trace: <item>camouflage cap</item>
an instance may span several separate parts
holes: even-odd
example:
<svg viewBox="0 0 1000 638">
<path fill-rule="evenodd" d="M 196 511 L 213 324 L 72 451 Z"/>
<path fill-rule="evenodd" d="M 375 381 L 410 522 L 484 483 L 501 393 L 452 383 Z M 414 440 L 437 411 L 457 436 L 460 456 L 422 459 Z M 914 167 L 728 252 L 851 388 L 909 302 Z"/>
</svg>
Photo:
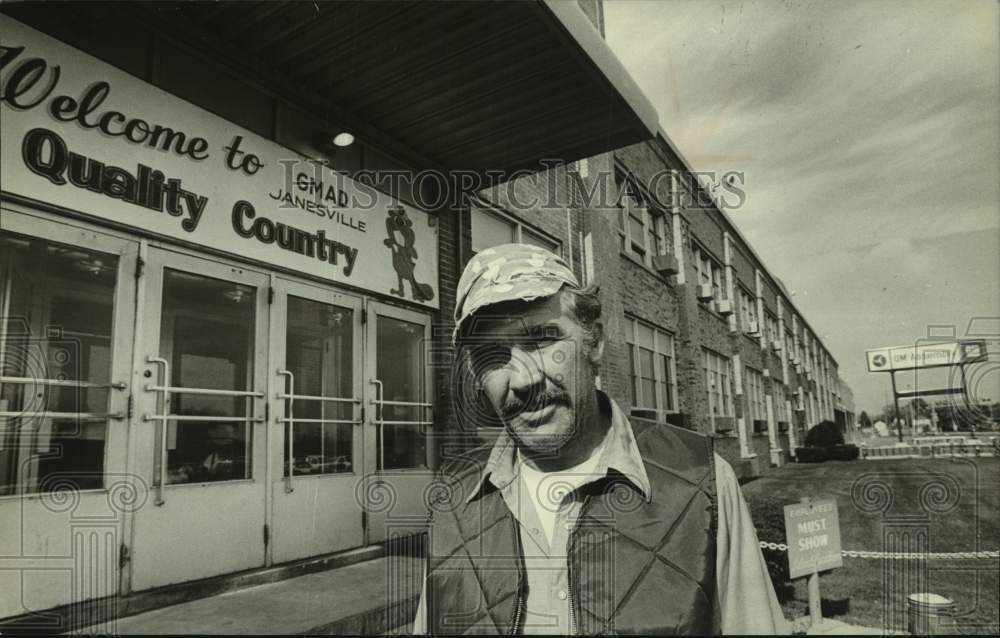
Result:
<svg viewBox="0 0 1000 638">
<path fill-rule="evenodd" d="M 457 339 L 463 322 L 482 307 L 511 300 L 531 301 L 553 295 L 565 284 L 579 289 L 579 282 L 570 268 L 562 258 L 543 248 L 527 244 L 505 244 L 484 249 L 470 260 L 461 277 L 456 291 L 455 328 L 452 337 L 453 344 Z"/>
</svg>

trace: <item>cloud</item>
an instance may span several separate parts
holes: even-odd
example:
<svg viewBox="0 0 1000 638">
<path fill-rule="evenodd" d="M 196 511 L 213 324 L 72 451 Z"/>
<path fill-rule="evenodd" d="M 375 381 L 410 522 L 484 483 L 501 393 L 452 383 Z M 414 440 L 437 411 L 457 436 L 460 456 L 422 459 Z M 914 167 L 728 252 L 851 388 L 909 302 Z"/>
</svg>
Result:
<svg viewBox="0 0 1000 638">
<path fill-rule="evenodd" d="M 659 111 L 662 126 L 697 170 L 743 170 L 746 175 L 747 205 L 729 213 L 766 263 L 797 295 L 792 299 L 826 341 L 854 389 L 859 408 L 881 403 L 881 392 L 863 370 L 863 349 L 925 337 L 927 325 L 940 321 L 964 324 L 976 315 L 1000 315 L 1000 13 L 1000 6 L 989 0 L 953 4 L 929 0 L 703 2 L 676 0 L 669 2 L 605 2 L 607 40 Z"/>
</svg>

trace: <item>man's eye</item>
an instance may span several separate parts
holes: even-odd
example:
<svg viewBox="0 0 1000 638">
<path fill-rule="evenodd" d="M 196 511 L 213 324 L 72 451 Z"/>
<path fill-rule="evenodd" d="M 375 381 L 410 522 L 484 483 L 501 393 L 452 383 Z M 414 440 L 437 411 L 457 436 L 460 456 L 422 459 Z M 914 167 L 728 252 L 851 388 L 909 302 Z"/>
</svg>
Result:
<svg viewBox="0 0 1000 638">
<path fill-rule="evenodd" d="M 526 345 L 530 348 L 535 349 L 545 348 L 559 341 L 563 340 L 565 336 L 558 326 L 545 326 L 544 328 L 535 332 L 532 337 Z"/>
<path fill-rule="evenodd" d="M 473 368 L 477 374 L 501 368 L 509 363 L 510 359 L 510 348 L 496 345 L 487 345 L 474 348 L 471 354 Z"/>
</svg>

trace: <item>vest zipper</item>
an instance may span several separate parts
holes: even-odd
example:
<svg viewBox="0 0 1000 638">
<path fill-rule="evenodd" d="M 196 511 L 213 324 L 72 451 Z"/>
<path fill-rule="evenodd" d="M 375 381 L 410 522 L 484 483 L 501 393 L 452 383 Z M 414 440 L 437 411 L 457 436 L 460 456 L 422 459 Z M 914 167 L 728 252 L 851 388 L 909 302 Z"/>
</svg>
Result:
<svg viewBox="0 0 1000 638">
<path fill-rule="evenodd" d="M 571 584 L 573 576 L 572 575 L 572 566 L 569 569 L 569 581 L 567 584 L 569 605 L 570 631 L 571 635 L 576 635 L 578 633 L 576 625 L 574 597 L 573 588 Z"/>
<path fill-rule="evenodd" d="M 518 592 L 515 596 L 515 603 L 514 612 L 511 624 L 511 635 L 518 635 L 520 631 L 520 626 L 522 602 L 520 587 Z"/>
<path fill-rule="evenodd" d="M 514 608 L 510 624 L 510 635 L 518 635 L 520 632 L 520 626 L 522 614 L 522 608 L 524 605 L 523 594 L 523 581 L 525 577 L 522 565 L 522 569 L 518 579 L 518 586 L 514 601 Z M 513 525 L 513 529 L 515 545 L 517 547 L 519 560 L 523 560 L 523 549 L 521 542 L 519 525 L 514 515 L 509 515 L 510 519 Z"/>
<path fill-rule="evenodd" d="M 574 587 L 573 562 L 570 558 L 576 535 L 577 525 L 574 524 L 574 529 L 570 532 L 571 536 L 567 545 L 567 590 L 569 605 L 569 615 L 571 625 L 569 629 L 571 634 L 578 634 L 579 632 L 576 621 Z M 584 513 L 586 507 L 591 497 L 588 493 L 584 499 L 576 518 L 578 524 Z"/>
</svg>

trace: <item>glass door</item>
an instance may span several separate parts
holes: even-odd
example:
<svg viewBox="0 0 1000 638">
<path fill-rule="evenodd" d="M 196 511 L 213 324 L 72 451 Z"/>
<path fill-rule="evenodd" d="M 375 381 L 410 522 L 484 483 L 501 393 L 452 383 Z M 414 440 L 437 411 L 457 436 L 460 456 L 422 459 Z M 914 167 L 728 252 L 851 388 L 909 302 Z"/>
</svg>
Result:
<svg viewBox="0 0 1000 638">
<path fill-rule="evenodd" d="M 363 474 L 364 456 L 362 417 L 362 306 L 359 298 L 276 277 L 271 330 L 271 360 L 277 363 L 271 395 L 275 402 L 270 427 L 270 449 L 273 545 L 272 562 L 277 563 L 354 548 L 363 545 L 363 508 L 359 505 L 357 485 Z"/>
<path fill-rule="evenodd" d="M 137 512 L 134 523 L 132 590 L 140 590 L 264 565 L 268 532 L 265 519 L 267 330 L 268 278 L 260 273 L 164 249 L 150 248 L 144 279 L 144 324 L 138 341 L 142 356 L 137 375 L 141 374 L 133 450 L 137 469 L 152 488 L 151 503 Z"/>
<path fill-rule="evenodd" d="M 365 503 L 369 512 L 367 542 L 381 542 L 396 536 L 424 529 L 427 513 L 426 492 L 432 477 L 431 467 L 433 414 L 431 378 L 429 373 L 431 342 L 429 315 L 370 301 L 367 306 L 366 393 L 367 422 Z"/>
<path fill-rule="evenodd" d="M 128 400 L 133 337 L 134 279 L 138 243 L 6 207 L 0 213 L 0 554 L 17 568 L 0 569 L 0 618 L 116 594 L 120 588 L 118 550 L 123 540 L 128 505 L 140 499 L 127 479 L 126 466 Z"/>
</svg>

